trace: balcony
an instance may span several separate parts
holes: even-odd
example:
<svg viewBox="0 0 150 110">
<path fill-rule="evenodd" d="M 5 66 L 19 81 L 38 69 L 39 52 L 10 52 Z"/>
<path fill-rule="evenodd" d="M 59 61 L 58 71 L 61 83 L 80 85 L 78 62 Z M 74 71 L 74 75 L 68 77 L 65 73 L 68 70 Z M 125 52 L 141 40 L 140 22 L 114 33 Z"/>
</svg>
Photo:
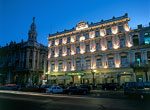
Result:
<svg viewBox="0 0 150 110">
<path fill-rule="evenodd" d="M 139 63 L 140 62 L 135 62 L 132 64 L 130 65 L 133 67 L 149 67 L 150 65 L 150 63 L 146 63 L 146 61 L 141 62 Z"/>
</svg>

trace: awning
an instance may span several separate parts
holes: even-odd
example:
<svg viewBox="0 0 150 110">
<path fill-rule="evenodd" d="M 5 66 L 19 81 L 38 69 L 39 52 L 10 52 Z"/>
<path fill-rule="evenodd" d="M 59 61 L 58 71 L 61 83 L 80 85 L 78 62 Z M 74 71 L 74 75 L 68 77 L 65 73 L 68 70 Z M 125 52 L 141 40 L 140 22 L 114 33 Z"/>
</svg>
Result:
<svg viewBox="0 0 150 110">
<path fill-rule="evenodd" d="M 57 76 L 57 79 L 60 80 L 65 80 L 70 79 L 70 76 Z"/>
<path fill-rule="evenodd" d="M 56 80 L 56 76 L 50 76 L 49 75 L 48 80 Z"/>
</svg>

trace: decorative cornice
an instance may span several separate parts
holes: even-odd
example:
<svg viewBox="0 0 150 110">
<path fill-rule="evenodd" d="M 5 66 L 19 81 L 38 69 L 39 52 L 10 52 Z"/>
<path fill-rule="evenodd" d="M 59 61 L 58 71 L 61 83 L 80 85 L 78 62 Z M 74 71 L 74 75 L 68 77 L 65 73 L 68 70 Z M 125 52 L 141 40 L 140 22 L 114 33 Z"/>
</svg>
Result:
<svg viewBox="0 0 150 110">
<path fill-rule="evenodd" d="M 119 20 L 106 23 L 94 26 L 80 30 L 75 31 L 77 30 L 70 32 L 66 33 L 54 36 L 51 36 L 47 39 L 51 39 L 59 37 L 66 36 L 73 34 L 77 34 L 76 33 L 89 30 L 102 27 L 116 23 L 118 23 L 128 21 L 131 19 L 129 18 L 126 18 Z"/>
</svg>

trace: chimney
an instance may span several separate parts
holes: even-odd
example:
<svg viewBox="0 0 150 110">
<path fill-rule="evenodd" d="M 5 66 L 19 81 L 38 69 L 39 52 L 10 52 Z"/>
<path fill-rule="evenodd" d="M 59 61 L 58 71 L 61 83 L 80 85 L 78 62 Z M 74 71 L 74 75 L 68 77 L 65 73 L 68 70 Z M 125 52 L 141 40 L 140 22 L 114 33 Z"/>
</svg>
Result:
<svg viewBox="0 0 150 110">
<path fill-rule="evenodd" d="M 142 29 L 142 24 L 140 24 L 138 25 L 137 26 L 138 29 Z"/>
</svg>

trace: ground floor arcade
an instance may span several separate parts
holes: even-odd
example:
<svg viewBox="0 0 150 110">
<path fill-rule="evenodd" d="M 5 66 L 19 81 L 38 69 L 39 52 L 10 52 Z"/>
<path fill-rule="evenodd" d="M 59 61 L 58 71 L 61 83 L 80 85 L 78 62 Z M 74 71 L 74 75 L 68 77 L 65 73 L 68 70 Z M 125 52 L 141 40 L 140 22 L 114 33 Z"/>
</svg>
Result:
<svg viewBox="0 0 150 110">
<path fill-rule="evenodd" d="M 95 84 L 113 83 L 120 83 L 118 84 L 122 85 L 126 82 L 136 82 L 134 81 L 141 82 L 146 82 L 146 77 L 145 73 L 141 71 L 142 72 L 134 72 L 132 68 L 122 68 L 118 69 L 100 69 L 95 71 L 97 72 L 91 72 L 91 70 L 82 71 L 70 72 L 55 72 L 47 74 L 47 82 L 50 84 L 72 84 L 70 83 L 77 84 L 93 84 L 93 79 Z M 150 71 L 147 72 L 148 81 L 150 81 Z"/>
<path fill-rule="evenodd" d="M 42 84 L 42 74 L 44 73 L 31 71 L 30 72 L 28 71 L 24 71 L 22 72 L 11 72 L 7 74 L 7 78 L 6 83 L 8 84 L 9 83 L 13 83 L 18 84 L 21 85 L 19 84 L 23 85 L 28 84 L 33 85 L 37 85 Z"/>
</svg>

